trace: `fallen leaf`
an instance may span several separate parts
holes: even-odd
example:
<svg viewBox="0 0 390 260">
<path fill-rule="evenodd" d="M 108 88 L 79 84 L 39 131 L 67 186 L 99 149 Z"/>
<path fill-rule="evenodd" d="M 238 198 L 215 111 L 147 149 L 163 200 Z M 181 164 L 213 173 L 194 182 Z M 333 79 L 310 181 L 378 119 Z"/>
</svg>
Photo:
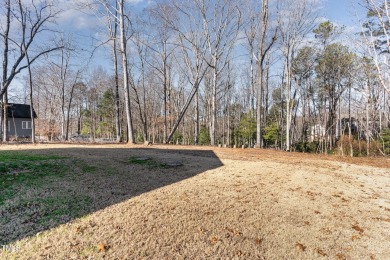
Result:
<svg viewBox="0 0 390 260">
<path fill-rule="evenodd" d="M 297 250 L 304 251 L 306 250 L 306 246 L 302 245 L 304 244 L 296 243 L 296 246 Z"/>
<path fill-rule="evenodd" d="M 86 228 L 81 226 L 77 226 L 79 227 L 76 227 L 75 232 L 78 233 L 83 233 Z"/>
<path fill-rule="evenodd" d="M 242 251 L 240 250 L 236 250 L 235 253 L 236 256 L 241 256 L 242 255 Z"/>
<path fill-rule="evenodd" d="M 212 236 L 210 239 L 210 243 L 212 244 L 216 244 L 219 240 L 216 236 Z"/>
<path fill-rule="evenodd" d="M 354 241 L 360 239 L 360 237 L 356 235 L 353 235 L 352 237 L 352 241 Z"/>
<path fill-rule="evenodd" d="M 260 245 L 263 241 L 263 239 L 257 238 L 255 240 L 256 244 Z"/>
<path fill-rule="evenodd" d="M 73 243 L 71 242 L 69 243 L 69 247 L 74 247 L 78 245 L 79 245 L 79 241 L 78 243 L 77 241 Z"/>
<path fill-rule="evenodd" d="M 89 221 L 89 225 L 92 227 L 95 227 L 96 225 L 96 223 L 92 221 Z"/>
<path fill-rule="evenodd" d="M 324 251 L 318 248 L 317 247 L 316 252 L 322 256 L 328 256 Z"/>
<path fill-rule="evenodd" d="M 226 230 L 231 233 L 234 233 L 234 230 L 230 228 L 226 227 L 225 226 L 225 230 Z"/>
<path fill-rule="evenodd" d="M 364 229 L 363 229 L 357 225 L 354 225 L 351 227 L 360 233 L 363 233 L 364 231 Z"/>
<path fill-rule="evenodd" d="M 242 234 L 243 233 L 237 230 L 235 230 L 234 233 L 235 236 L 241 236 Z"/>
<path fill-rule="evenodd" d="M 339 260 L 346 260 L 346 259 L 345 255 L 339 253 L 337 254 L 336 255 L 336 259 Z"/>
<path fill-rule="evenodd" d="M 98 251 L 105 252 L 111 247 L 107 244 L 99 244 L 97 245 Z"/>
</svg>

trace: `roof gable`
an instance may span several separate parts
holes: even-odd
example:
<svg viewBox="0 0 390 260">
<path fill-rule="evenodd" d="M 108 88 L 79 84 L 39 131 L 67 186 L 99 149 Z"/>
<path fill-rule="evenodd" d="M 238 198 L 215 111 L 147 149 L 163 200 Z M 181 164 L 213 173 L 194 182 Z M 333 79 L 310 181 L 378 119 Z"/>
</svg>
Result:
<svg viewBox="0 0 390 260">
<path fill-rule="evenodd" d="M 31 118 L 30 109 L 30 105 L 23 104 L 19 104 L 9 103 L 8 106 L 8 117 L 15 118 Z M 34 117 L 35 118 L 37 117 L 35 111 L 33 111 Z"/>
</svg>

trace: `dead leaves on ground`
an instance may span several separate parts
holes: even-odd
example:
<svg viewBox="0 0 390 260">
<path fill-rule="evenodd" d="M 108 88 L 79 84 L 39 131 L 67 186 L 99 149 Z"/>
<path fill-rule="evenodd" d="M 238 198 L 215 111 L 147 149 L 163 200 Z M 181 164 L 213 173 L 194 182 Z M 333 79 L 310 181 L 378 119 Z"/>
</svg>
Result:
<svg viewBox="0 0 390 260">
<path fill-rule="evenodd" d="M 204 234 L 207 230 L 201 227 L 198 227 L 198 230 L 200 234 Z"/>
<path fill-rule="evenodd" d="M 214 245 L 219 241 L 219 238 L 215 236 L 213 236 L 209 238 L 210 243 Z"/>
<path fill-rule="evenodd" d="M 375 219 L 373 220 L 388 222 L 390 223 L 390 218 L 387 218 L 377 217 L 372 219 Z"/>
<path fill-rule="evenodd" d="M 311 199 L 310 200 L 314 201 L 315 200 L 317 196 L 322 196 L 322 193 L 320 192 L 308 191 L 306 192 L 307 196 Z"/>
<path fill-rule="evenodd" d="M 97 247 L 98 251 L 101 252 L 105 252 L 110 249 L 111 246 L 107 244 L 105 244 L 101 243 L 103 244 L 98 244 Z"/>
<path fill-rule="evenodd" d="M 82 226 L 77 226 L 75 230 L 76 233 L 83 234 L 85 229 L 87 228 Z"/>
<path fill-rule="evenodd" d="M 357 235 L 352 235 L 351 240 L 353 241 L 361 239 L 361 236 Z"/>
<path fill-rule="evenodd" d="M 261 245 L 263 241 L 263 239 L 257 238 L 256 237 L 255 242 L 257 245 Z"/>
<path fill-rule="evenodd" d="M 307 247 L 300 243 L 296 243 L 296 249 L 301 252 L 306 251 Z M 318 254 L 323 257 L 328 257 L 329 255 L 323 250 L 319 248 L 316 248 L 315 251 Z M 335 255 L 335 259 L 338 260 L 345 260 L 347 259 L 345 255 L 340 253 L 339 253 Z"/>
<path fill-rule="evenodd" d="M 234 229 L 234 230 L 227 227 L 225 227 L 225 230 L 229 231 L 231 233 L 235 236 L 237 237 L 242 236 L 242 232 L 238 231 L 240 230 Z"/>
<path fill-rule="evenodd" d="M 336 259 L 339 260 L 346 260 L 347 259 L 345 255 L 339 253 L 337 254 L 336 255 Z"/>
<path fill-rule="evenodd" d="M 364 231 L 365 230 L 357 225 L 353 225 L 352 228 L 360 233 L 363 233 Z"/>
<path fill-rule="evenodd" d="M 328 228 L 324 228 L 326 227 L 322 228 L 321 227 L 320 232 L 326 235 L 331 235 L 332 233 L 332 231 Z"/>
<path fill-rule="evenodd" d="M 326 257 L 324 256 L 328 256 L 324 251 L 318 248 L 315 250 L 319 255 Z"/>
<path fill-rule="evenodd" d="M 306 246 L 304 246 L 304 245 L 300 243 L 296 243 L 296 249 L 299 251 L 305 251 L 306 250 Z"/>
<path fill-rule="evenodd" d="M 235 253 L 235 255 L 239 257 L 243 255 L 242 251 L 240 250 L 236 250 Z"/>
</svg>

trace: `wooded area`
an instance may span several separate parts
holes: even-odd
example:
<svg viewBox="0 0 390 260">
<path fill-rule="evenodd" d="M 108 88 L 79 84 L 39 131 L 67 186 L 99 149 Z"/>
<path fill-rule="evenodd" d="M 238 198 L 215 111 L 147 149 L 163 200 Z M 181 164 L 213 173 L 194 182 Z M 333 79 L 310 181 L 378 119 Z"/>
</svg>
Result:
<svg viewBox="0 0 390 260">
<path fill-rule="evenodd" d="M 359 6 L 365 8 L 366 15 L 353 39 L 348 39 L 343 26 L 319 19 L 321 10 L 317 1 L 309 0 L 288 1 L 284 0 L 208 0 L 158 1 L 139 11 L 123 0 L 96 0 L 80 1 L 78 8 L 97 17 L 102 24 L 95 28 L 100 37 L 95 49 L 104 48 L 112 63 L 103 67 L 95 67 L 89 62 L 79 60 L 84 47 L 74 43 L 74 35 L 66 35 L 55 23 L 61 11 L 54 1 L 37 0 L 29 3 L 19 0 L 7 0 L 0 8 L 0 50 L 2 54 L 0 97 L 2 101 L 2 142 L 8 141 L 7 131 L 8 117 L 7 110 L 9 87 L 16 77 L 24 78 L 27 99 L 39 117 L 32 124 L 33 132 L 32 141 L 62 141 L 105 140 L 131 143 L 140 142 L 258 147 L 317 153 L 338 153 L 349 156 L 390 154 L 390 85 L 389 76 L 390 30 L 389 0 L 360 0 Z"/>
</svg>

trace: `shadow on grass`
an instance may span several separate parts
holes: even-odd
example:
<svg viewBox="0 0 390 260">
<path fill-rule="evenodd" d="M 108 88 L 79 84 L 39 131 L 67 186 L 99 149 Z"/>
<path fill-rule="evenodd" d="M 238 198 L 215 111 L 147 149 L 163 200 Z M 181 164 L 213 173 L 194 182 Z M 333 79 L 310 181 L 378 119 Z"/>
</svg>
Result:
<svg viewBox="0 0 390 260">
<path fill-rule="evenodd" d="M 0 151 L 0 245 L 4 245 L 71 221 L 75 219 L 142 194 L 195 176 L 208 170 L 222 166 L 221 160 L 210 150 L 187 150 L 144 148 L 100 148 L 89 146 L 84 148 L 74 147 L 62 149 L 40 149 L 16 151 Z"/>
</svg>

